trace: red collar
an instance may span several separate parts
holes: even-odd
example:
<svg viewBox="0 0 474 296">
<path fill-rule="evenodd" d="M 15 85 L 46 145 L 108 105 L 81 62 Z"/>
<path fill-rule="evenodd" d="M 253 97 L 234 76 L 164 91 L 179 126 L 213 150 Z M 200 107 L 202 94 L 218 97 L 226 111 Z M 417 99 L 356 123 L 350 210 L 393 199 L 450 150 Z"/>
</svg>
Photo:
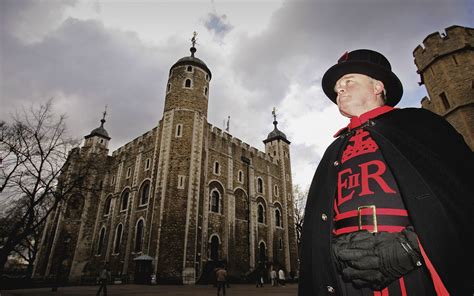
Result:
<svg viewBox="0 0 474 296">
<path fill-rule="evenodd" d="M 339 130 L 334 136 L 335 138 L 339 136 L 344 130 L 352 130 L 358 127 L 366 122 L 370 119 L 375 118 L 383 114 L 391 111 L 396 109 L 390 106 L 384 105 L 371 110 L 364 113 L 359 116 L 355 116 L 350 118 L 350 123 L 345 127 Z"/>
</svg>

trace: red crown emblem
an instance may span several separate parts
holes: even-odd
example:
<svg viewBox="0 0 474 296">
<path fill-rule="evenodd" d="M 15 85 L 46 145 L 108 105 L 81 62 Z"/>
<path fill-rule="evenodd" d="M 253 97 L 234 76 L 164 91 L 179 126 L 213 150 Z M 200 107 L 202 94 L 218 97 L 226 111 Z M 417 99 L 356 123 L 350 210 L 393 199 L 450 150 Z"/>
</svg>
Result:
<svg viewBox="0 0 474 296">
<path fill-rule="evenodd" d="M 343 153 L 341 161 L 343 163 L 348 160 L 359 155 L 370 153 L 372 153 L 378 150 L 378 147 L 376 143 L 370 136 L 369 132 L 365 131 L 362 129 L 358 129 L 353 137 L 348 141 L 353 142 L 353 145 L 348 144 L 346 148 Z"/>
</svg>

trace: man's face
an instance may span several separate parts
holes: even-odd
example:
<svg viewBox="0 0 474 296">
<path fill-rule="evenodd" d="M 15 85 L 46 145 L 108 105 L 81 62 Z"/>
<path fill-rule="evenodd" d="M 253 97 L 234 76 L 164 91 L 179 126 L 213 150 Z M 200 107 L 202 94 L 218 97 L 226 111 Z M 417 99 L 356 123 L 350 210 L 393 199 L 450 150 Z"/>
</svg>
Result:
<svg viewBox="0 0 474 296">
<path fill-rule="evenodd" d="M 368 76 L 361 74 L 351 73 L 343 76 L 336 82 L 334 90 L 337 94 L 337 103 L 340 113 L 344 116 L 349 117 L 359 116 L 364 113 L 384 104 L 383 100 L 381 99 L 380 95 L 383 90 L 383 83 L 373 79 Z"/>
</svg>

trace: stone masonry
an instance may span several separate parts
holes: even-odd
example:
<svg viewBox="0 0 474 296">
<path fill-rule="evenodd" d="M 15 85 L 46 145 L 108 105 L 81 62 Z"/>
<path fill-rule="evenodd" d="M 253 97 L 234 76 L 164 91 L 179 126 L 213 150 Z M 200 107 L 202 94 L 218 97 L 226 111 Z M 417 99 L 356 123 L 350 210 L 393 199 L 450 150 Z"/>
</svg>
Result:
<svg viewBox="0 0 474 296">
<path fill-rule="evenodd" d="M 474 37 L 474 29 L 460 26 L 451 26 L 444 31 L 447 33 L 440 34 L 436 32 L 429 35 L 423 40 L 423 45 L 419 45 L 414 51 L 415 63 L 421 78 L 420 84 L 425 84 L 429 96 L 422 99 L 421 103 L 423 108 L 427 109 L 444 117 L 463 137 L 472 150 L 474 150 Z"/>
<path fill-rule="evenodd" d="M 265 140 L 265 153 L 256 149 L 207 122 L 209 85 L 212 75 L 205 63 L 194 56 L 195 50 L 193 46 L 190 56 L 180 59 L 171 67 L 167 84 L 163 116 L 155 128 L 136 138 L 108 155 L 109 136 L 104 128 L 105 114 L 101 126 L 88 135 L 83 146 L 72 151 L 75 155 L 63 177 L 74 172 L 76 165 L 90 159 L 100 166 L 86 182 L 95 189 L 87 193 L 80 192 L 68 199 L 50 216 L 45 228 L 34 272 L 34 277 L 53 277 L 60 274 L 71 282 L 79 282 L 95 277 L 103 264 L 107 262 L 114 277 L 131 282 L 138 276 L 137 257 L 149 260 L 152 273 L 156 275 L 158 282 L 192 284 L 199 280 L 215 262 L 225 262 L 231 278 L 242 278 L 259 266 L 281 265 L 288 274 L 297 275 L 297 247 L 293 208 L 290 143 L 274 121 L 274 129 Z"/>
</svg>

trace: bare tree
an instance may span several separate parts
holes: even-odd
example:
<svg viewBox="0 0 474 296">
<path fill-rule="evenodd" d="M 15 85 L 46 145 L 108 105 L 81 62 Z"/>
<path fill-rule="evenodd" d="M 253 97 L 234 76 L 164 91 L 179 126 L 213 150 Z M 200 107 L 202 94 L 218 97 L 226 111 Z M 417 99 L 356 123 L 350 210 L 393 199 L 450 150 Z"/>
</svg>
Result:
<svg viewBox="0 0 474 296">
<path fill-rule="evenodd" d="M 21 252 L 23 255 L 26 247 L 29 252 L 36 252 L 37 247 L 30 244 L 37 244 L 38 236 L 49 214 L 56 209 L 57 205 L 73 191 L 81 186 L 89 168 L 89 164 L 85 164 L 74 176 L 65 176 L 69 158 L 74 157 L 74 153 L 70 153 L 71 148 L 78 145 L 79 141 L 66 136 L 65 115 L 55 116 L 52 111 L 52 100 L 45 104 L 28 109 L 24 109 L 12 116 L 12 123 L 0 122 L 0 192 L 1 218 L 0 235 L 0 275 L 3 274 L 4 266 L 11 252 Z M 31 254 L 34 260 L 35 254 Z"/>
<path fill-rule="evenodd" d="M 308 189 L 303 190 L 299 185 L 295 185 L 294 187 L 293 185 L 294 208 L 294 214 L 296 227 L 297 243 L 299 247 L 300 245 L 301 239 L 302 227 L 304 219 L 304 211 L 307 197 L 308 193 Z"/>
</svg>

